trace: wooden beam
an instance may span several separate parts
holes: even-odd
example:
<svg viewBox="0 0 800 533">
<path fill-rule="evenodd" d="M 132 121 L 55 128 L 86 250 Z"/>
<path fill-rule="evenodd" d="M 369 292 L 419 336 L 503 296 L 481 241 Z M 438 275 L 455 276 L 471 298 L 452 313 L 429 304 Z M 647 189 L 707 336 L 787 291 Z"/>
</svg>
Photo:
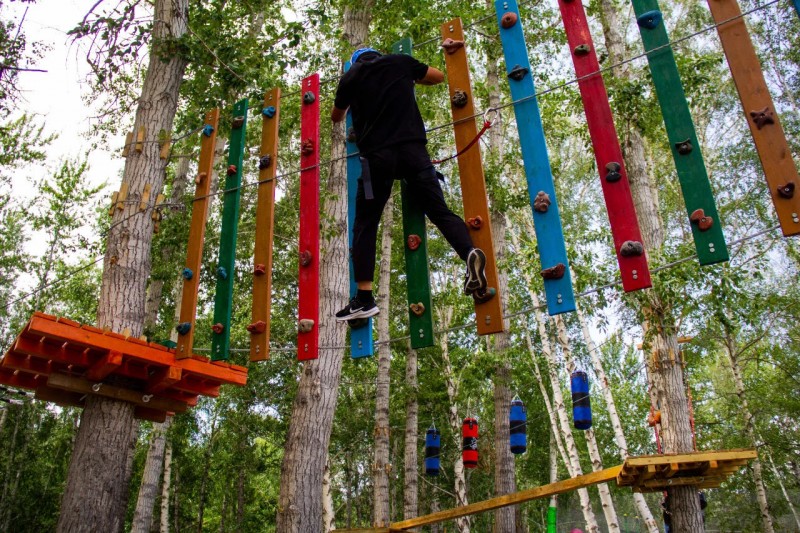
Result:
<svg viewBox="0 0 800 533">
<path fill-rule="evenodd" d="M 146 407 L 138 406 L 134 410 L 134 417 L 138 419 L 146 420 L 154 422 L 162 423 L 166 420 L 167 412 L 160 410 Z"/>
<path fill-rule="evenodd" d="M 85 375 L 86 379 L 93 381 L 101 381 L 111 374 L 121 366 L 123 361 L 123 353 L 113 350 L 107 353 L 103 356 L 88 369 Z"/>
<path fill-rule="evenodd" d="M 94 394 L 131 403 L 138 406 L 176 412 L 184 412 L 187 407 L 185 403 L 158 397 L 151 397 L 147 394 L 106 384 L 93 383 L 84 379 L 62 374 L 51 374 L 47 381 L 47 385 L 52 388 L 65 390 L 82 394 Z"/>
<path fill-rule="evenodd" d="M 80 393 L 77 393 L 59 389 L 52 388 L 47 386 L 41 386 L 35 390 L 35 398 L 42 401 L 51 402 L 64 406 L 83 407 L 85 395 Z"/>
<path fill-rule="evenodd" d="M 181 380 L 182 376 L 182 371 L 179 367 L 170 366 L 168 367 L 164 367 L 155 371 L 148 381 L 146 389 L 146 393 L 158 393 L 170 387 Z"/>
</svg>

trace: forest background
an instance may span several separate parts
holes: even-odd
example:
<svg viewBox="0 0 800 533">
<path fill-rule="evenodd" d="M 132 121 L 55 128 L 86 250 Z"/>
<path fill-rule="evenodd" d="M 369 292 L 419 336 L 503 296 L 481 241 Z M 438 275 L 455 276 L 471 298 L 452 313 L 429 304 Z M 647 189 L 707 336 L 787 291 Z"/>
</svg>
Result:
<svg viewBox="0 0 800 533">
<path fill-rule="evenodd" d="M 40 42 L 20 15 L 24 3 L 0 1 L 0 342 L 5 351 L 34 309 L 95 324 L 111 194 L 121 179 L 101 163 L 87 163 L 92 150 L 129 131 L 152 49 L 186 59 L 163 192 L 170 202 L 153 242 L 144 332 L 152 339 L 168 339 L 174 328 L 191 203 L 190 192 L 204 110 L 219 105 L 225 117 L 234 102 L 246 96 L 257 114 L 265 89 L 283 88 L 275 241 L 272 359 L 251 366 L 247 388 L 230 388 L 165 424 L 140 424 L 132 463 L 126 529 L 137 531 L 275 531 L 278 523 L 282 462 L 294 451 L 286 446 L 302 366 L 294 358 L 296 304 L 300 78 L 318 70 L 323 78 L 323 160 L 337 151 L 336 133 L 325 117 L 341 67 L 360 30 L 365 43 L 386 51 L 401 37 L 412 36 L 417 58 L 443 69 L 438 26 L 457 15 L 465 21 L 477 109 L 510 103 L 498 56 L 502 56 L 492 3 L 459 1 L 275 2 L 261 0 L 188 2 L 188 32 L 171 43 L 152 40 L 154 5 L 140 0 L 97 2 L 88 13 L 77 13 L 65 42 Z M 375 358 L 351 361 L 346 350 L 323 350 L 322 358 L 343 357 L 323 487 L 325 524 L 355 527 L 484 499 L 498 493 L 498 472 L 521 490 L 572 476 L 577 461 L 584 471 L 620 463 L 620 433 L 630 454 L 656 453 L 655 439 L 646 419 L 651 409 L 647 338 L 642 328 L 651 297 L 621 292 L 606 215 L 577 86 L 556 2 L 532 0 L 520 4 L 531 57 L 581 313 L 550 319 L 543 315 L 537 253 L 511 108 L 505 106 L 482 146 L 500 269 L 505 276 L 509 334 L 486 341 L 474 335 L 472 305 L 459 294 L 460 265 L 436 231 L 428 232 L 439 346 L 414 352 L 408 348 L 399 199 L 387 211 L 382 237 L 379 289 L 385 307 L 379 333 L 385 342 Z M 732 255 L 730 263 L 702 268 L 697 264 L 668 143 L 644 56 L 604 73 L 627 163 L 635 138 L 655 192 L 651 206 L 664 230 L 657 246 L 648 246 L 656 293 L 673 320 L 674 331 L 692 341 L 682 345 L 683 375 L 694 413 L 694 432 L 699 450 L 757 446 L 761 459 L 707 495 L 706 526 L 708 531 L 800 530 L 794 506 L 800 497 L 800 458 L 798 454 L 798 350 L 800 346 L 797 241 L 780 235 L 763 176 L 717 36 L 712 29 L 680 42 L 675 52 Z M 55 529 L 80 413 L 4 390 L 0 427 L 0 531 L 49 531 Z M 83 96 L 93 126 L 73 155 L 53 159 L 49 150 L 55 137 L 75 134 L 57 130 L 18 89 L 21 78 L 34 77 L 47 85 L 49 73 L 34 71 L 48 48 L 68 45 L 90 65 Z M 747 21 L 793 152 L 797 155 L 800 24 L 791 2 L 743 1 Z M 558 497 L 559 532 L 586 525 L 593 507 L 602 530 L 653 531 L 629 492 L 610 486 L 608 493 L 568 494 Z M 631 5 L 616 0 L 592 0 L 585 4 L 602 67 L 642 54 Z M 246 364 L 256 187 L 244 187 L 237 253 L 232 360 Z M 209 347 L 215 258 L 221 205 L 214 203 L 207 229 L 196 346 Z M 485 532 L 513 521 L 516 531 L 545 531 L 548 501 L 522 504 L 511 517 L 490 513 L 447 527 Z M 587 370 L 592 381 L 594 432 L 585 436 L 562 422 L 569 411 L 569 370 Z M 678 0 L 661 2 L 673 41 L 713 26 L 705 3 Z M 502 427 L 513 395 L 522 398 L 528 411 L 528 451 L 509 463 Z M 460 420 L 469 414 L 480 420 L 480 464 L 474 471 L 460 468 Z M 447 90 L 442 86 L 417 91 L 428 127 L 449 123 Z M 442 432 L 442 473 L 425 478 L 421 465 L 425 429 L 435 423 Z M 256 181 L 259 131 L 255 119 L 249 127 L 245 182 Z M 447 126 L 430 133 L 430 151 L 438 157 L 453 154 L 453 138 Z M 460 206 L 457 166 L 443 163 L 450 205 Z M 216 170 L 223 170 L 226 132 L 220 131 Z M 644 501 L 660 525 L 660 494 Z M 323 165 L 323 182 L 336 178 L 337 165 Z"/>
</svg>

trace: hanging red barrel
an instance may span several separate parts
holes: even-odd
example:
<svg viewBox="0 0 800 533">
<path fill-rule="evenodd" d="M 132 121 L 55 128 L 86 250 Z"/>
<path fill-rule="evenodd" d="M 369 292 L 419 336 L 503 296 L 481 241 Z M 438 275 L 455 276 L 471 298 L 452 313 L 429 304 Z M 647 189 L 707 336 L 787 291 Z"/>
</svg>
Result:
<svg viewBox="0 0 800 533">
<path fill-rule="evenodd" d="M 478 461 L 478 424 L 476 418 L 468 417 L 463 420 L 462 431 L 463 442 L 462 453 L 462 459 L 465 468 L 476 468 Z"/>
</svg>

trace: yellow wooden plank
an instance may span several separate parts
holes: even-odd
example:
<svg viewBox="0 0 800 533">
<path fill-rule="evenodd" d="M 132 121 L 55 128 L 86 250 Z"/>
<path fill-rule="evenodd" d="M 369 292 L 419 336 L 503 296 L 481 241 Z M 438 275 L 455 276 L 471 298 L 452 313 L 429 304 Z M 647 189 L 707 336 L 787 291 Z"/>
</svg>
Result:
<svg viewBox="0 0 800 533">
<path fill-rule="evenodd" d="M 137 141 L 135 147 L 136 153 L 141 153 L 143 150 L 145 135 L 146 128 L 144 126 L 140 126 L 137 135 Z"/>
<path fill-rule="evenodd" d="M 122 182 L 119 193 L 117 197 L 116 204 L 116 210 L 123 210 L 125 202 L 127 199 L 129 188 L 129 184 L 126 182 Z"/>
<path fill-rule="evenodd" d="M 151 184 L 145 184 L 144 190 L 141 197 L 139 208 L 140 211 L 144 211 L 147 207 L 147 203 L 148 203 L 151 191 Z"/>
<path fill-rule="evenodd" d="M 131 144 L 133 139 L 133 132 L 126 133 L 126 137 L 125 142 L 122 153 L 122 157 L 127 157 L 129 153 Z"/>
<path fill-rule="evenodd" d="M 682 454 L 658 455 L 653 455 L 633 457 L 628 458 L 625 462 L 625 467 L 641 466 L 645 466 L 650 464 L 659 465 L 674 463 L 686 463 L 691 462 L 737 460 L 748 460 L 756 458 L 758 453 L 753 449 L 733 449 L 735 450 L 712 451 L 694 452 Z"/>
</svg>

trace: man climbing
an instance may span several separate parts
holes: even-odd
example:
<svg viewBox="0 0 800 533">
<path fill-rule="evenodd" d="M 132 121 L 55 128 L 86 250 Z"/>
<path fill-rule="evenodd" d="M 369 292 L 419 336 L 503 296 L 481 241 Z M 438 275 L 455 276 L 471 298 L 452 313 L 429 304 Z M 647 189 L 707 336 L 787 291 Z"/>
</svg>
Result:
<svg viewBox="0 0 800 533">
<path fill-rule="evenodd" d="M 445 80 L 442 72 L 406 55 L 383 55 L 371 48 L 360 48 L 352 54 L 350 70 L 340 79 L 331 116 L 333 122 L 338 123 L 345 119 L 348 108 L 352 111 L 353 125 L 362 164 L 362 175 L 358 182 L 355 222 L 353 230 L 352 258 L 358 291 L 346 307 L 336 313 L 336 320 L 344 321 L 375 316 L 379 311 L 372 293 L 375 264 L 377 231 L 384 207 L 390 196 L 394 179 L 406 180 L 409 200 L 417 201 L 425 214 L 436 226 L 467 266 L 464 284 L 464 293 L 482 301 L 486 298 L 485 253 L 474 247 L 468 230 L 463 220 L 448 208 L 435 170 L 426 149 L 427 138 L 414 93 L 414 84 L 435 85 Z"/>
</svg>

